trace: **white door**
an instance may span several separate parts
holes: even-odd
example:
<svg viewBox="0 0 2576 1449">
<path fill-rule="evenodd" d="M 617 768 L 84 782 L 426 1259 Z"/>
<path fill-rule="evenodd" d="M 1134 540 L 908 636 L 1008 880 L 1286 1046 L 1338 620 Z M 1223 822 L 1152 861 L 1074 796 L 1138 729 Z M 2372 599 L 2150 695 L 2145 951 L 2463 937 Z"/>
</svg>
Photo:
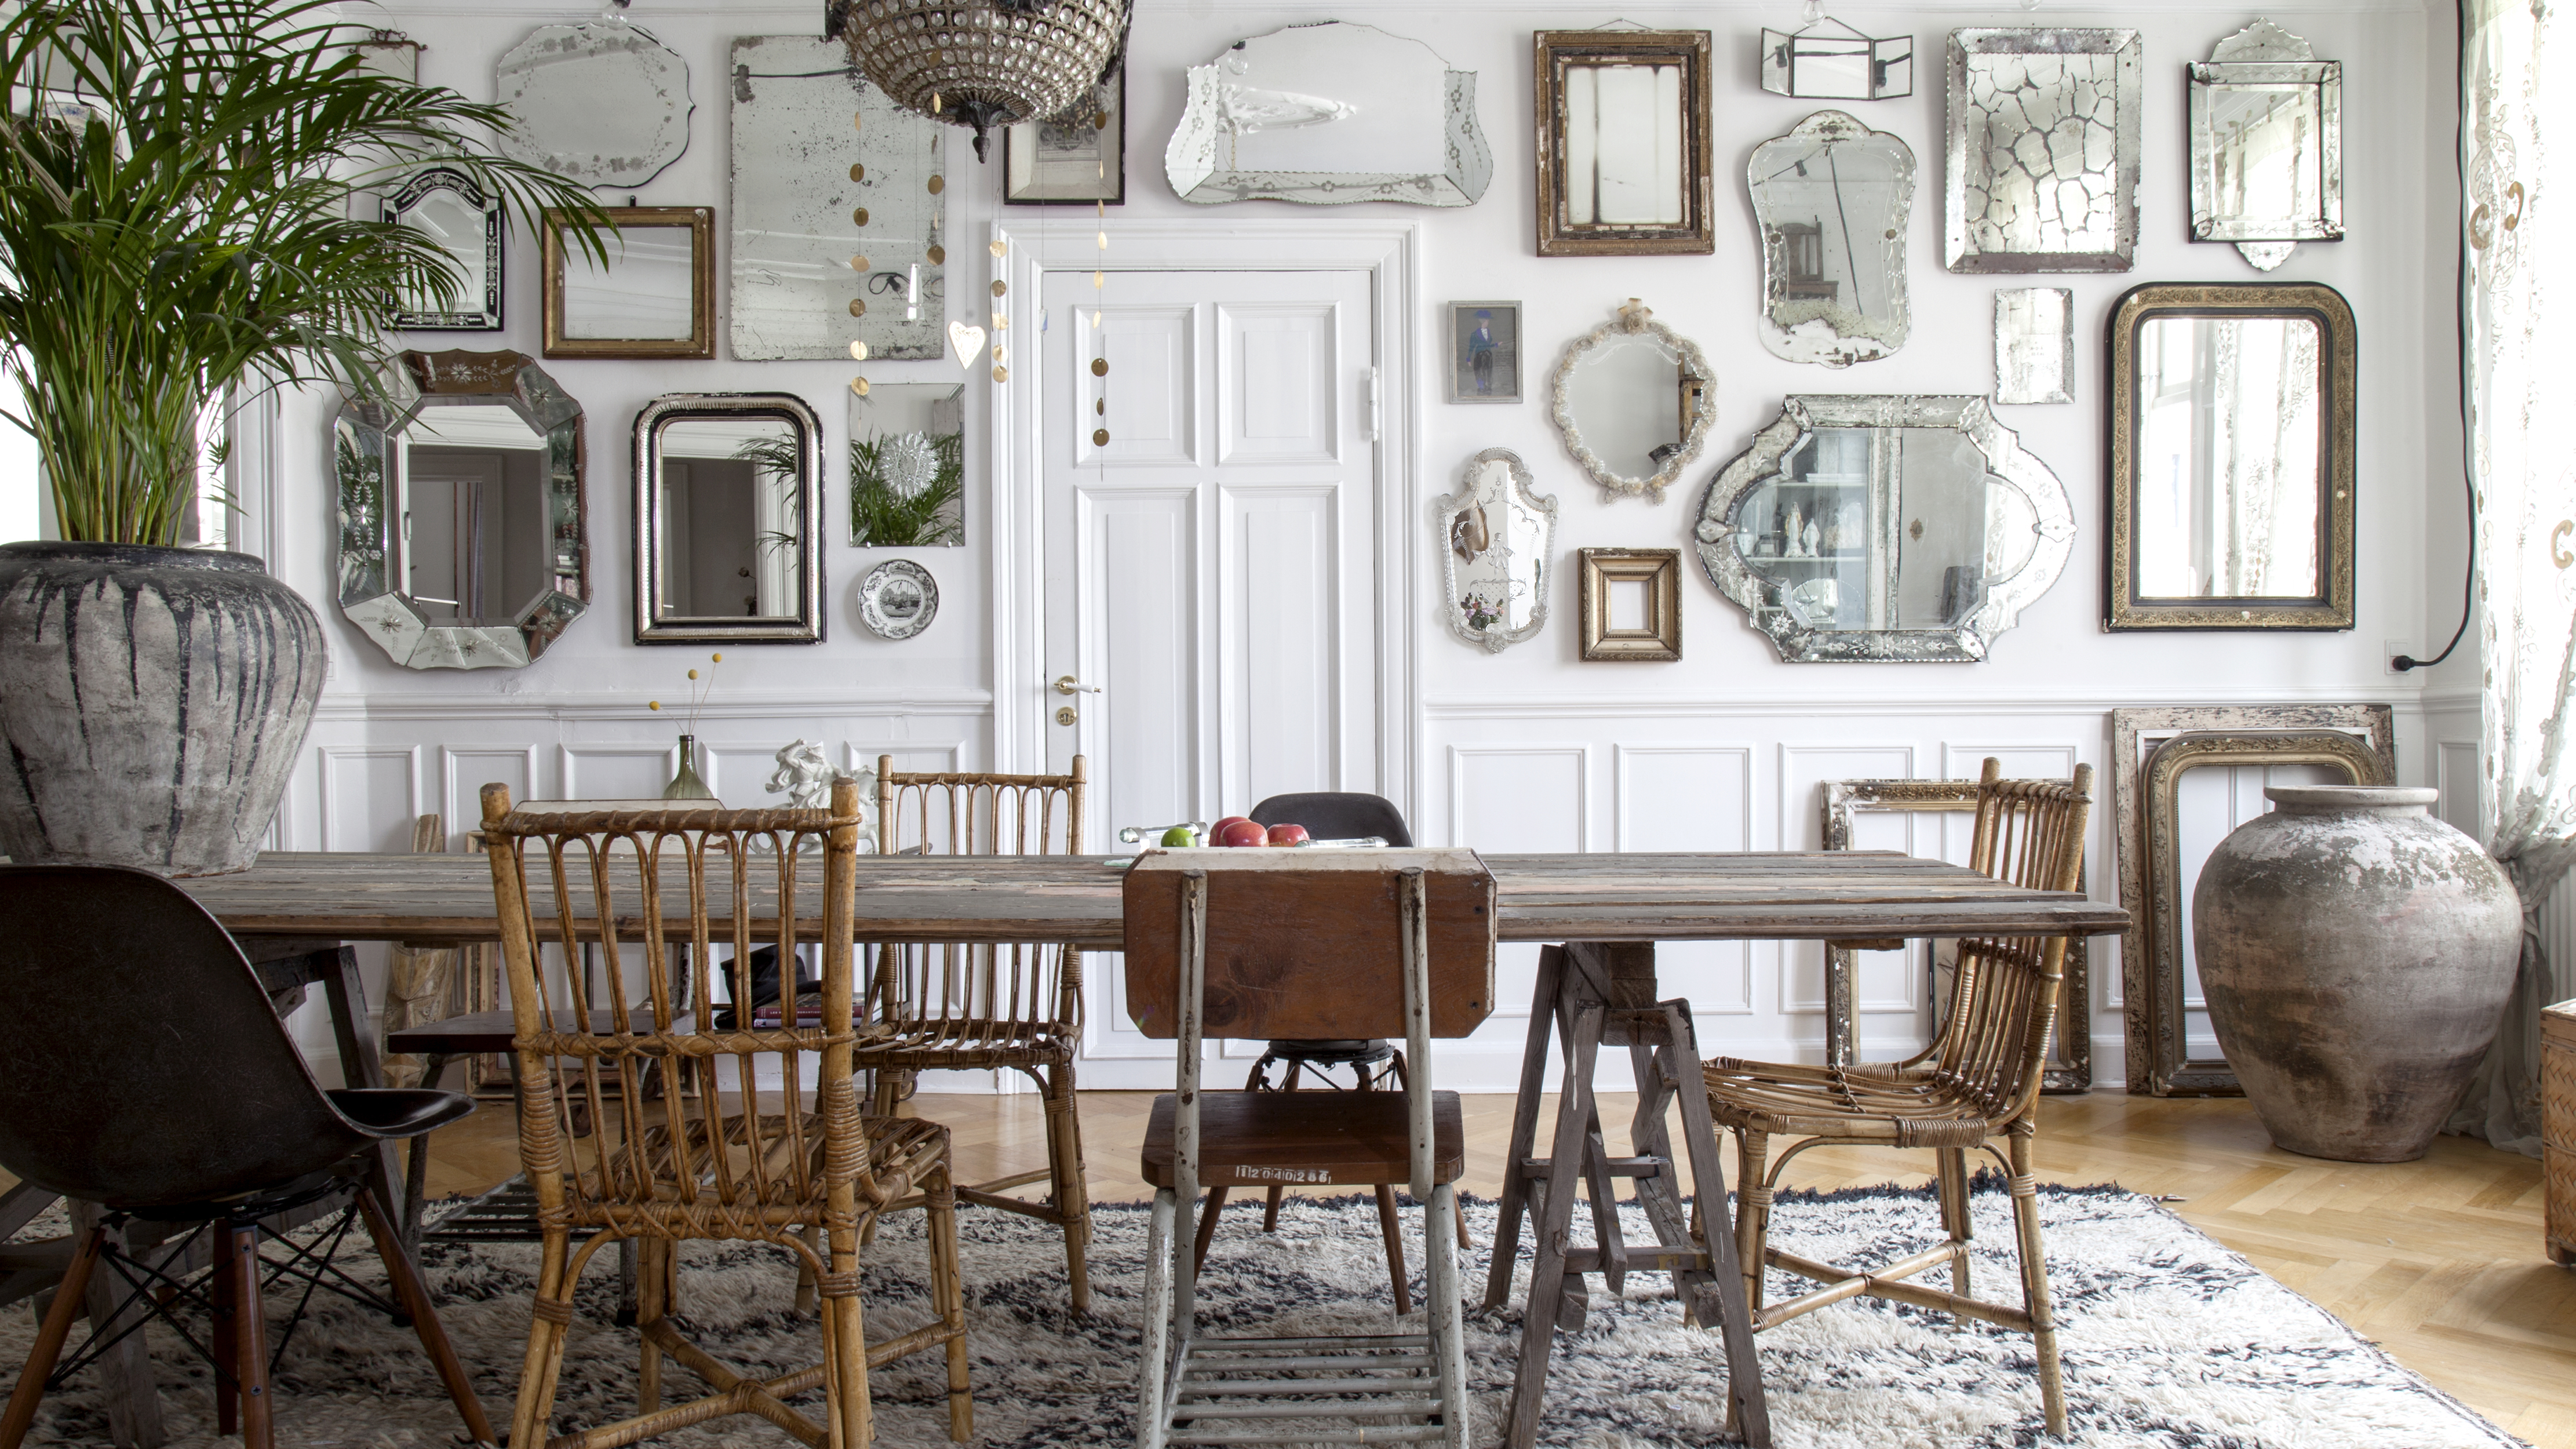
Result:
<svg viewBox="0 0 2576 1449">
<path fill-rule="evenodd" d="M 1363 271 L 1114 272 L 1098 295 L 1090 273 L 1049 272 L 1044 283 L 1043 488 L 1047 681 L 1070 677 L 1079 693 L 1048 692 L 1047 759 L 1059 770 L 1078 752 L 1088 758 L 1090 849 L 1117 851 L 1117 830 L 1244 813 L 1265 796 L 1297 790 L 1378 790 L 1376 457 L 1369 278 Z M 1084 1087 L 1168 1087 L 1174 1077 L 1169 1043 L 1144 1040 L 1127 1020 L 1117 955 L 1088 956 Z"/>
</svg>

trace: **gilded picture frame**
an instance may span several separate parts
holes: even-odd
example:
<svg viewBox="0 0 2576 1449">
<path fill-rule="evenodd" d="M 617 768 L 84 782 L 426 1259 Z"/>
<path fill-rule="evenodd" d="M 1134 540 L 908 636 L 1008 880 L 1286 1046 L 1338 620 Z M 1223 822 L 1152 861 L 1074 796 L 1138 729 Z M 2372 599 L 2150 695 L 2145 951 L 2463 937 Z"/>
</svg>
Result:
<svg viewBox="0 0 2576 1449">
<path fill-rule="evenodd" d="M 1627 255 L 1712 254 L 1714 249 L 1714 201 L 1711 120 L 1711 31 L 1542 30 L 1533 33 L 1537 251 L 1541 257 Z M 1650 94 L 1636 96 L 1634 108 L 1653 131 L 1655 152 L 1671 148 L 1669 159 L 1656 155 L 1653 177 L 1603 174 L 1602 158 L 1640 155 L 1637 145 L 1600 146 L 1601 73 L 1643 70 Z M 1636 203 L 1602 204 L 1613 193 Z M 1650 181 L 1652 198 L 1631 182 Z M 1588 116 L 1583 103 L 1587 95 L 1597 98 Z"/>
<path fill-rule="evenodd" d="M 1680 554 L 1678 549 L 1585 548 L 1578 551 L 1579 575 L 1580 658 L 1588 662 L 1669 662 L 1681 659 Z M 1633 628 L 1616 627 L 1611 620 L 1613 591 L 1621 585 L 1641 585 L 1644 597 L 1643 623 Z"/>
<path fill-rule="evenodd" d="M 572 295 L 567 281 L 572 259 L 561 232 L 566 213 L 555 209 L 545 210 L 542 229 L 543 356 L 550 358 L 669 359 L 707 360 L 714 357 L 713 209 L 708 207 L 605 207 L 606 218 L 622 232 L 608 239 L 614 257 L 643 264 L 643 247 L 667 248 L 677 237 L 628 238 L 623 233 L 661 232 L 686 234 L 687 256 L 674 264 L 666 254 L 652 259 L 656 270 L 684 267 L 689 287 L 686 335 L 644 337 L 601 335 L 603 324 L 585 315 L 583 299 Z M 613 261 L 608 277 L 616 275 L 619 261 Z"/>
</svg>

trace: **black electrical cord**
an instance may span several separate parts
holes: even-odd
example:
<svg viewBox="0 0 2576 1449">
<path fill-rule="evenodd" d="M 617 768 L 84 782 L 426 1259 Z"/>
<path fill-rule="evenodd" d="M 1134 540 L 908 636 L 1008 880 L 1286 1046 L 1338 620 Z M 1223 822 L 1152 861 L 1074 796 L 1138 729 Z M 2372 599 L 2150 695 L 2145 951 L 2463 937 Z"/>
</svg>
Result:
<svg viewBox="0 0 2576 1449">
<path fill-rule="evenodd" d="M 2440 654 L 2422 661 L 2401 653 L 2390 660 L 2390 669 L 2401 673 L 2442 663 L 2457 648 L 2472 614 L 2477 564 L 2477 501 L 2472 465 L 2474 446 L 2470 437 L 2469 366 L 2470 334 L 2467 289 L 2469 271 L 2467 239 L 2464 232 L 2458 252 L 2456 297 L 2461 371 L 2459 400 L 2463 443 L 2463 477 L 2466 500 L 2468 558 L 2464 578 L 2462 618 L 2449 643 Z M 2459 104 L 2455 114 L 2455 166 L 2464 147 L 2463 122 L 2457 118 L 2465 113 L 2465 59 L 2466 25 L 2463 5 L 2455 8 L 2456 47 L 2463 59 L 2455 79 Z"/>
</svg>

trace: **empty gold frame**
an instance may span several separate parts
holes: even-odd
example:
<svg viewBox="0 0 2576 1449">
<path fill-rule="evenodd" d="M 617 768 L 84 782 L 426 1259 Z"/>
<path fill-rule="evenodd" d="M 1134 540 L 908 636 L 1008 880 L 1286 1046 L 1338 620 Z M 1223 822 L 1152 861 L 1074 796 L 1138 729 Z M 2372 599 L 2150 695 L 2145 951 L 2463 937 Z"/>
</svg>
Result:
<svg viewBox="0 0 2576 1449">
<path fill-rule="evenodd" d="M 1681 659 L 1680 552 L 1674 549 L 1587 548 L 1579 550 L 1580 656 L 1585 661 L 1673 661 Z"/>
<path fill-rule="evenodd" d="M 2111 378 L 2104 622 L 2111 629 L 2351 629 L 2354 624 L 2355 457 L 2357 352 L 2352 311 L 2335 289 L 2317 283 L 2145 284 L 2122 297 L 2110 321 Z"/>
<path fill-rule="evenodd" d="M 2179 928 L 2168 927 L 2162 937 L 2173 949 L 2158 948 L 2158 920 L 2182 921 L 2179 858 L 2171 783 L 2184 769 L 2219 764 L 2322 764 L 2341 769 L 2357 784 L 2394 781 L 2393 709 L 2371 704 L 2271 704 L 2267 705 L 2134 707 L 2111 710 L 2110 786 L 2120 902 L 2132 919 L 2121 945 L 2121 994 L 2126 1016 L 2125 1076 L 2132 1095 L 2233 1095 L 2239 1088 L 2223 1060 L 2190 1058 L 2185 1027 L 2185 996 Z M 2163 786 L 2151 778 L 2150 764 L 2164 745 L 2181 739 L 2230 741 L 2223 747 L 2197 743 L 2166 758 Z"/>
<path fill-rule="evenodd" d="M 1931 812 L 1974 815 L 1978 788 L 1976 780 L 1859 780 L 1822 781 L 1822 846 L 1828 852 L 1861 849 L 1855 840 L 1858 815 Z M 2041 1090 L 2051 1094 L 2081 1094 L 2091 1089 L 2093 1079 L 2090 1029 L 2089 938 L 2079 935 L 2068 940 L 2058 1021 Z M 1826 1066 L 1849 1066 L 1857 1063 L 1857 952 L 1871 946 L 1825 941 Z M 1956 941 L 1932 940 L 1932 1001 L 1936 1011 L 1944 1008 L 1947 995 L 1941 971 L 1944 946 L 1951 948 L 1947 963 L 1954 967 Z M 1936 1033 L 1942 1023 L 1935 1019 L 1929 1024 Z M 2079 879 L 2079 893 L 2088 887 Z"/>
<path fill-rule="evenodd" d="M 1538 253 L 1542 256 L 1706 254 L 1713 252 L 1710 116 L 1710 31 L 1541 31 L 1534 33 Z"/>
<path fill-rule="evenodd" d="M 714 354 L 712 210 L 706 207 L 611 207 L 603 210 L 617 231 L 603 238 L 609 255 L 606 266 L 563 241 L 563 212 L 548 209 L 543 225 L 543 354 L 547 357 L 711 359 Z"/>
</svg>

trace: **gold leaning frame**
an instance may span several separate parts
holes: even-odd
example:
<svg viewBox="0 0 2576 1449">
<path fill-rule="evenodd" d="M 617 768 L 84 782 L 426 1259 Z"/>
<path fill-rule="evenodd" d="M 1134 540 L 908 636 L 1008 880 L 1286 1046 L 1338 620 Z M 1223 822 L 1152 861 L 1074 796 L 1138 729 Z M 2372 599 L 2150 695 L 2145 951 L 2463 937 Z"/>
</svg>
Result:
<svg viewBox="0 0 2576 1449">
<path fill-rule="evenodd" d="M 2159 1096 L 2242 1095 L 2237 1076 L 2222 1058 L 2198 1059 L 2187 1054 L 2182 942 L 2189 927 L 2182 897 L 2177 798 L 2181 776 L 2194 769 L 2220 766 L 2309 764 L 2341 769 L 2353 785 L 2387 785 L 2395 779 L 2391 762 L 2373 743 L 2341 730 L 2324 728 L 2282 732 L 2186 731 L 2161 742 L 2147 758 L 2140 786 L 2145 807 L 2136 846 L 2144 867 L 2141 899 L 2129 907 L 2134 923 L 2123 953 L 2130 1033 L 2130 1093 Z"/>
<path fill-rule="evenodd" d="M 1822 782 L 1822 843 L 1827 851 L 1851 850 L 1855 815 L 1863 811 L 1974 813 L 1978 782 L 1969 780 L 1858 779 Z M 2054 1050 L 2043 1071 L 2042 1092 L 2052 1094 L 2082 1094 L 2092 1087 L 2089 938 L 2078 934 L 2068 941 Z M 1827 1022 L 1825 1048 L 1827 1066 L 1848 1066 L 1856 1062 L 1856 944 L 1825 942 Z M 2079 878 L 2079 891 L 2089 889 L 2089 870 Z"/>
<path fill-rule="evenodd" d="M 2352 309 L 2339 292 L 2320 283 L 2149 283 L 2132 289 L 2117 302 L 2107 331 L 2110 370 L 2103 626 L 2109 630 L 2349 630 L 2355 624 L 2355 470 L 2357 351 Z M 2142 325 L 2155 316 L 2302 316 L 2314 319 L 2324 332 L 2321 361 L 2324 402 L 2319 454 L 2326 494 L 2320 514 L 2320 593 L 2308 598 L 2247 597 L 2180 600 L 2142 598 L 2136 591 L 2137 340 Z"/>
</svg>

